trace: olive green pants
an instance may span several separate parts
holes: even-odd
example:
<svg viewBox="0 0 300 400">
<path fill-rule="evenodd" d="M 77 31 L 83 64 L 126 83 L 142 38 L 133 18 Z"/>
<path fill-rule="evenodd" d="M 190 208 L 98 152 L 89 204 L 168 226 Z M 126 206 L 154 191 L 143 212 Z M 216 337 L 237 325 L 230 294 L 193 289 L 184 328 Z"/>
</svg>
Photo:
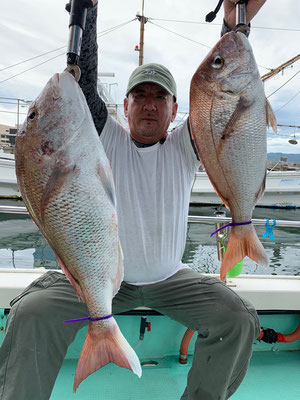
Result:
<svg viewBox="0 0 300 400">
<path fill-rule="evenodd" d="M 146 306 L 158 311 L 192 329 L 198 331 L 192 367 L 188 375 L 186 388 L 181 400 L 224 400 L 230 397 L 239 386 L 245 375 L 252 352 L 253 342 L 260 332 L 258 317 L 253 307 L 242 299 L 219 280 L 198 273 L 190 269 L 184 269 L 165 281 L 156 284 L 140 286 L 129 285 L 123 282 L 120 290 L 113 300 L 113 313 L 124 312 L 140 306 Z M 87 324 L 86 321 L 64 324 L 63 320 L 85 317 L 88 313 L 85 303 L 79 302 L 74 290 L 66 278 L 59 272 L 49 271 L 32 283 L 22 294 L 12 301 L 12 307 L 7 321 L 5 335 L 0 351 L 0 400 L 48 400 L 68 348 L 80 328 Z"/>
</svg>

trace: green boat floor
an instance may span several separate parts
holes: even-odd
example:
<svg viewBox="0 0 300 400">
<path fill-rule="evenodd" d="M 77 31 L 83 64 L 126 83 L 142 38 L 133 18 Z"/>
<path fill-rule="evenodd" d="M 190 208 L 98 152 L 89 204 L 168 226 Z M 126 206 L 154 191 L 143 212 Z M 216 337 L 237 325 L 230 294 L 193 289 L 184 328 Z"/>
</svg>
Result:
<svg viewBox="0 0 300 400">
<path fill-rule="evenodd" d="M 95 372 L 82 382 L 75 395 L 72 391 L 77 360 L 71 359 L 66 359 L 59 374 L 51 396 L 50 400 L 98 400 L 102 399 L 107 400 L 151 400 L 179 400 L 185 388 L 187 374 L 192 361 L 191 355 L 186 366 L 178 363 L 178 356 L 167 356 L 166 358 L 153 360 L 159 363 L 155 366 L 143 366 L 143 374 L 141 380 L 130 371 L 119 367 L 114 364 L 110 364 Z M 230 399 L 235 400 L 253 400 L 262 398 L 266 400 L 300 400 L 300 351 L 286 351 L 274 352 L 256 351 L 253 355 L 246 377 L 238 390 Z"/>
</svg>

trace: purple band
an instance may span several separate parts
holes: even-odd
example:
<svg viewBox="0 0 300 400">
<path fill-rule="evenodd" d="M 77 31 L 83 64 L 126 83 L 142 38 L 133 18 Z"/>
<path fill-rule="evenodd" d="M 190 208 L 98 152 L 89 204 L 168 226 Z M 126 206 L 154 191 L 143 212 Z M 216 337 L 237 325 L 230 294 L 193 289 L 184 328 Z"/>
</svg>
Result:
<svg viewBox="0 0 300 400">
<path fill-rule="evenodd" d="M 251 219 L 250 221 L 244 222 L 240 222 L 234 223 L 236 222 L 231 222 L 221 227 L 212 233 L 210 236 L 211 237 L 218 232 L 226 228 L 226 227 L 235 226 L 243 225 L 247 225 L 252 223 Z"/>
<path fill-rule="evenodd" d="M 82 318 L 69 320 L 65 320 L 64 323 L 74 322 L 87 320 L 94 321 L 98 321 L 108 319 L 112 317 L 113 315 L 111 314 L 103 317 L 95 318 L 90 317 L 90 316 Z"/>
</svg>

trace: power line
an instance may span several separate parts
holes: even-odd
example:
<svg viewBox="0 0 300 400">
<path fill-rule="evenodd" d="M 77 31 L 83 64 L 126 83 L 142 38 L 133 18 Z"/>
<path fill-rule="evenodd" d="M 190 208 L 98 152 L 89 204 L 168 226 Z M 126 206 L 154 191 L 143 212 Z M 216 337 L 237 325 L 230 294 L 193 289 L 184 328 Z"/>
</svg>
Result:
<svg viewBox="0 0 300 400">
<path fill-rule="evenodd" d="M 179 20 L 167 19 L 155 18 L 149 17 L 148 19 L 152 21 L 154 20 L 159 21 L 171 22 L 182 23 L 197 24 L 209 26 L 222 26 L 222 24 L 215 23 L 211 23 L 196 21 Z M 265 27 L 259 26 L 251 26 L 251 29 L 259 29 L 276 30 L 289 31 L 296 32 L 300 32 L 300 29 L 284 28 Z"/>
<path fill-rule="evenodd" d="M 5 113 L 20 114 L 28 115 L 26 114 L 28 113 L 19 112 L 19 113 L 14 111 L 0 110 L 0 112 Z"/>
<path fill-rule="evenodd" d="M 269 95 L 266 97 L 268 98 L 270 97 L 278 91 L 283 87 L 295 77 L 300 71 L 300 70 L 298 71 L 289 79 L 282 85 L 277 89 Z"/>
<path fill-rule="evenodd" d="M 276 112 L 284 107 L 288 104 L 296 97 L 300 94 L 300 91 L 298 92 L 288 101 L 283 105 L 276 109 L 274 112 Z"/>
<path fill-rule="evenodd" d="M 286 127 L 299 128 L 300 130 L 300 126 L 296 125 L 292 125 L 282 124 L 277 124 L 277 126 L 282 127 Z"/>
<path fill-rule="evenodd" d="M 5 82 L 20 75 L 24 74 L 24 73 L 36 68 L 54 59 L 59 57 L 66 53 L 62 53 L 58 55 L 47 60 L 32 67 L 27 69 L 26 70 L 12 76 L 1 81 L 0 80 L 0 84 Z"/>
<path fill-rule="evenodd" d="M 151 21 L 148 21 L 149 23 L 167 31 L 185 39 L 198 44 L 205 47 L 209 49 L 212 49 L 212 47 L 199 42 L 185 36 L 173 31 L 155 23 Z M 258 64 L 256 64 L 260 67 L 268 70 L 270 71 L 273 69 L 266 67 L 262 66 Z"/>
<path fill-rule="evenodd" d="M 9 69 L 22 64 L 33 60 L 49 54 L 57 51 L 62 49 L 66 47 L 67 46 L 63 46 L 58 48 L 39 55 L 17 63 L 6 67 L 1 69 L 0 68 L 0 72 L 1 72 L 5 70 Z"/>
<path fill-rule="evenodd" d="M 207 48 L 211 49 L 211 47 L 209 46 L 192 39 L 178 33 L 161 26 L 162 25 L 159 25 L 151 21 L 147 21 L 150 23 L 153 25 L 154 25 L 169 32 L 181 37 L 187 40 L 191 41 Z"/>
<path fill-rule="evenodd" d="M 50 51 L 31 58 L 4 68 L 0 70 L 0 72 L 1 72 L 8 69 L 22 64 L 33 60 L 46 55 L 67 47 L 68 46 L 63 46 L 56 49 Z M 20 75 L 31 70 L 40 66 L 54 59 L 63 55 L 65 55 L 65 53 L 61 53 L 56 56 L 51 58 L 28 69 L 12 76 L 1 81 L 0 80 L 0 84 L 4 82 Z M 131 20 L 120 24 L 114 27 L 110 28 L 107 29 L 97 34 L 97 37 L 101 37 L 114 31 L 136 20 L 138 18 L 135 18 Z"/>
</svg>

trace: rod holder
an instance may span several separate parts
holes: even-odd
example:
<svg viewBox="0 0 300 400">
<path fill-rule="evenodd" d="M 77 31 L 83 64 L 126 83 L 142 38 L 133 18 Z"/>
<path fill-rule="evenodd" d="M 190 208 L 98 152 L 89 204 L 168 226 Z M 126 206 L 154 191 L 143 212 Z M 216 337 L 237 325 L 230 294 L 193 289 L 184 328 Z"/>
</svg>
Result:
<svg viewBox="0 0 300 400">
<path fill-rule="evenodd" d="M 236 25 L 234 29 L 235 32 L 241 32 L 245 34 L 247 34 L 250 30 L 250 29 L 246 22 L 246 6 L 248 2 L 248 0 L 241 0 L 235 3 L 236 7 Z"/>
</svg>

